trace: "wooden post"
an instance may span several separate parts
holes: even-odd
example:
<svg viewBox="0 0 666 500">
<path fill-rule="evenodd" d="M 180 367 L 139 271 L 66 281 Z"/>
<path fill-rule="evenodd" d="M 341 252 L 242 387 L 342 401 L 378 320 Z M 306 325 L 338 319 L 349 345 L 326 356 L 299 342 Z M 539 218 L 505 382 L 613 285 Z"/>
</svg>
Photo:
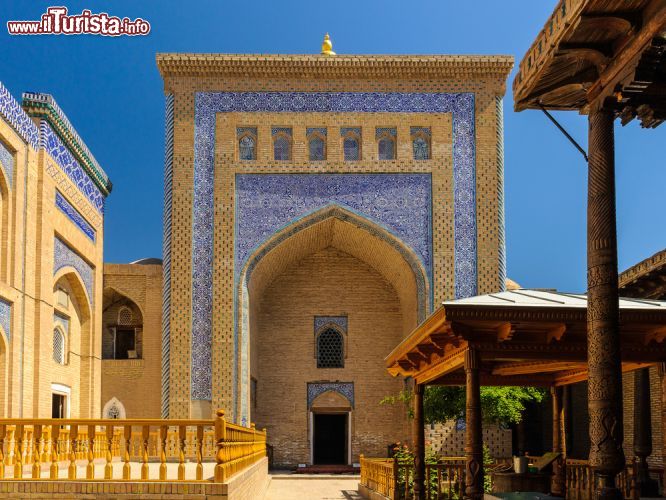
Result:
<svg viewBox="0 0 666 500">
<path fill-rule="evenodd" d="M 478 352 L 470 347 L 465 353 L 466 391 L 466 440 L 465 453 L 466 457 L 465 480 L 466 485 L 464 498 L 474 500 L 482 499 L 484 495 L 483 486 L 483 480 L 484 476 L 483 463 L 482 422 L 480 395 L 480 383 L 479 376 L 480 360 Z"/>
<path fill-rule="evenodd" d="M 666 489 L 666 363 L 661 363 L 659 366 L 659 370 L 661 377 L 661 414 L 662 436 L 662 460 L 663 472 L 662 483 Z"/>
<path fill-rule="evenodd" d="M 601 499 L 621 499 L 622 495 L 616 484 L 616 475 L 624 469 L 623 436 L 622 392 L 620 353 L 617 254 L 614 165 L 614 113 L 603 108 L 589 111 L 589 146 L 587 236 L 588 272 L 587 342 L 589 375 L 588 384 L 589 432 L 591 445 L 589 458 L 596 477 L 594 497 Z"/>
<path fill-rule="evenodd" d="M 414 386 L 414 413 L 413 426 L 414 456 L 414 500 L 421 500 L 425 499 L 424 481 L 425 475 L 425 436 L 423 408 L 423 395 L 424 387 L 415 381 Z"/>
<path fill-rule="evenodd" d="M 217 448 L 215 472 L 214 473 L 214 481 L 217 483 L 223 483 L 226 479 L 226 472 L 224 467 L 225 459 L 226 423 L 224 410 L 219 409 L 216 411 L 215 428 L 215 439 Z"/>
<path fill-rule="evenodd" d="M 552 452 L 561 454 L 563 450 L 562 445 L 563 439 L 562 427 L 563 429 L 562 414 L 562 402 L 561 389 L 552 385 L 550 390 L 552 403 Z M 566 474 L 563 457 L 561 456 L 552 464 L 553 474 L 551 484 L 551 493 L 555 496 L 565 496 L 565 488 Z"/>
<path fill-rule="evenodd" d="M 650 478 L 647 457 L 652 454 L 652 437 L 651 418 L 650 389 L 649 368 L 645 368 L 634 371 L 634 453 L 638 459 L 636 465 L 637 471 L 637 475 L 636 479 L 638 488 L 642 497 L 654 497 L 658 496 L 658 486 L 656 482 Z"/>
</svg>

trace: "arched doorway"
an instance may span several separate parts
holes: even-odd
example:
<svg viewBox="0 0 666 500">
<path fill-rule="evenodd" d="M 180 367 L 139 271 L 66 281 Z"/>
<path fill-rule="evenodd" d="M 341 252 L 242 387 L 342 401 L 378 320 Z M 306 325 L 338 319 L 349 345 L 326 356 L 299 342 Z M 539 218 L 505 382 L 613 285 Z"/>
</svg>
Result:
<svg viewBox="0 0 666 500">
<path fill-rule="evenodd" d="M 383 396 L 397 393 L 404 388 L 401 381 L 390 377 L 384 370 L 383 359 L 423 318 L 428 307 L 428 282 L 422 265 L 409 248 L 383 228 L 358 215 L 333 205 L 315 213 L 285 229 L 255 253 L 244 270 L 239 291 L 239 351 L 238 356 L 241 415 L 250 415 L 259 427 L 267 427 L 274 450 L 274 462 L 279 465 L 311 463 L 313 459 L 316 423 L 336 430 L 337 445 L 331 447 L 331 454 L 344 458 L 344 463 L 357 460 L 361 449 L 367 453 L 385 453 L 386 445 L 409 435 L 404 408 L 379 405 Z M 312 412 L 309 397 L 311 384 L 337 384 L 348 393 L 348 401 L 355 402 L 358 411 Z M 321 461 L 332 460 L 324 455 L 317 453 Z"/>
</svg>

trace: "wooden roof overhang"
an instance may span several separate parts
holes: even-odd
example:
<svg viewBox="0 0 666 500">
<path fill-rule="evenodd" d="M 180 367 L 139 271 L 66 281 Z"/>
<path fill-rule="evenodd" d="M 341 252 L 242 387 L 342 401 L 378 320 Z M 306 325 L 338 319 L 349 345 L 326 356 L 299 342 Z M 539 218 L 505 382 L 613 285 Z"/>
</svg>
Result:
<svg viewBox="0 0 666 500">
<path fill-rule="evenodd" d="M 481 360 L 480 379 L 482 385 L 533 386 L 567 385 L 587 379 L 586 307 L 489 306 L 485 305 L 457 304 L 453 301 L 439 308 L 394 349 L 385 361 L 389 373 L 414 378 L 418 384 L 447 385 L 465 385 L 464 365 L 465 351 L 472 347 L 479 352 Z M 620 320 L 622 370 L 628 371 L 666 361 L 666 307 L 662 310 L 642 309 L 622 309 Z"/>
<path fill-rule="evenodd" d="M 666 300 L 666 249 L 659 252 L 633 266 L 620 274 L 619 279 L 619 283 L 620 295 L 628 297 L 638 297 L 651 299 Z"/>
<path fill-rule="evenodd" d="M 556 110 L 579 110 L 584 113 L 597 106 L 612 106 L 624 125 L 637 116 L 644 127 L 656 127 L 666 119 L 666 0 L 561 0 L 521 62 L 513 86 L 516 111 L 543 107 Z"/>
</svg>

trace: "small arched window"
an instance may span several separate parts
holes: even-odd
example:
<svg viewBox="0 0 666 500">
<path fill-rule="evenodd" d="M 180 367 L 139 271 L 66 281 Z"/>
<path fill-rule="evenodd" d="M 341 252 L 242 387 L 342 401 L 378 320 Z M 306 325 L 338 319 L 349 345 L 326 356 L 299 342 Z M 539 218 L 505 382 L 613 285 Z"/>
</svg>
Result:
<svg viewBox="0 0 666 500">
<path fill-rule="evenodd" d="M 65 337 L 63 333 L 58 327 L 53 330 L 53 360 L 57 363 L 63 365 L 65 364 Z"/>
<path fill-rule="evenodd" d="M 239 156 L 241 160 L 256 160 L 256 143 L 255 138 L 250 135 L 243 135 L 239 141 Z"/>
<path fill-rule="evenodd" d="M 124 405 L 115 397 L 113 397 L 105 404 L 102 412 L 103 418 L 108 419 L 126 419 L 126 411 Z"/>
<path fill-rule="evenodd" d="M 291 141 L 287 134 L 279 133 L 274 136 L 274 159 L 277 161 L 287 161 L 291 159 Z"/>
<path fill-rule="evenodd" d="M 118 311 L 118 325 L 131 325 L 133 322 L 133 317 L 132 310 L 126 306 L 122 306 Z"/>
<path fill-rule="evenodd" d="M 413 156 L 414 160 L 429 160 L 431 156 L 430 147 L 430 128 L 426 127 L 412 127 L 411 131 L 413 151 Z"/>
<path fill-rule="evenodd" d="M 320 136 L 314 136 L 309 139 L 309 157 L 310 161 L 321 161 L 326 159 L 325 142 Z"/>
<path fill-rule="evenodd" d="M 317 368 L 344 368 L 344 342 L 343 335 L 337 330 L 333 328 L 328 328 L 319 334 L 316 340 L 317 344 Z"/>
<path fill-rule="evenodd" d="M 378 156 L 380 160 L 395 160 L 395 141 L 391 137 L 385 136 L 379 140 L 378 147 Z"/>
</svg>

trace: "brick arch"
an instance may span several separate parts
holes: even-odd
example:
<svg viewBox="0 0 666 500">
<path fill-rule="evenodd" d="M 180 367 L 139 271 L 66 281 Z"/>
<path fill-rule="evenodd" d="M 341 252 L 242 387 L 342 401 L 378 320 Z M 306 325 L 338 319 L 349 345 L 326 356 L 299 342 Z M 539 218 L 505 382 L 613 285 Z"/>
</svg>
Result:
<svg viewBox="0 0 666 500">
<path fill-rule="evenodd" d="M 241 422 L 248 414 L 248 394 L 247 383 L 249 379 L 250 301 L 262 296 L 267 287 L 291 265 L 306 257 L 329 247 L 333 247 L 368 265 L 389 283 L 398 297 L 403 319 L 402 331 L 405 336 L 425 318 L 428 309 L 429 283 L 425 269 L 415 252 L 406 244 L 380 225 L 339 205 L 329 205 L 293 223 L 271 237 L 252 254 L 241 272 L 237 293 L 236 337 L 235 341 L 236 349 L 235 356 L 237 383 L 236 389 L 241 396 L 235 399 Z"/>
</svg>

